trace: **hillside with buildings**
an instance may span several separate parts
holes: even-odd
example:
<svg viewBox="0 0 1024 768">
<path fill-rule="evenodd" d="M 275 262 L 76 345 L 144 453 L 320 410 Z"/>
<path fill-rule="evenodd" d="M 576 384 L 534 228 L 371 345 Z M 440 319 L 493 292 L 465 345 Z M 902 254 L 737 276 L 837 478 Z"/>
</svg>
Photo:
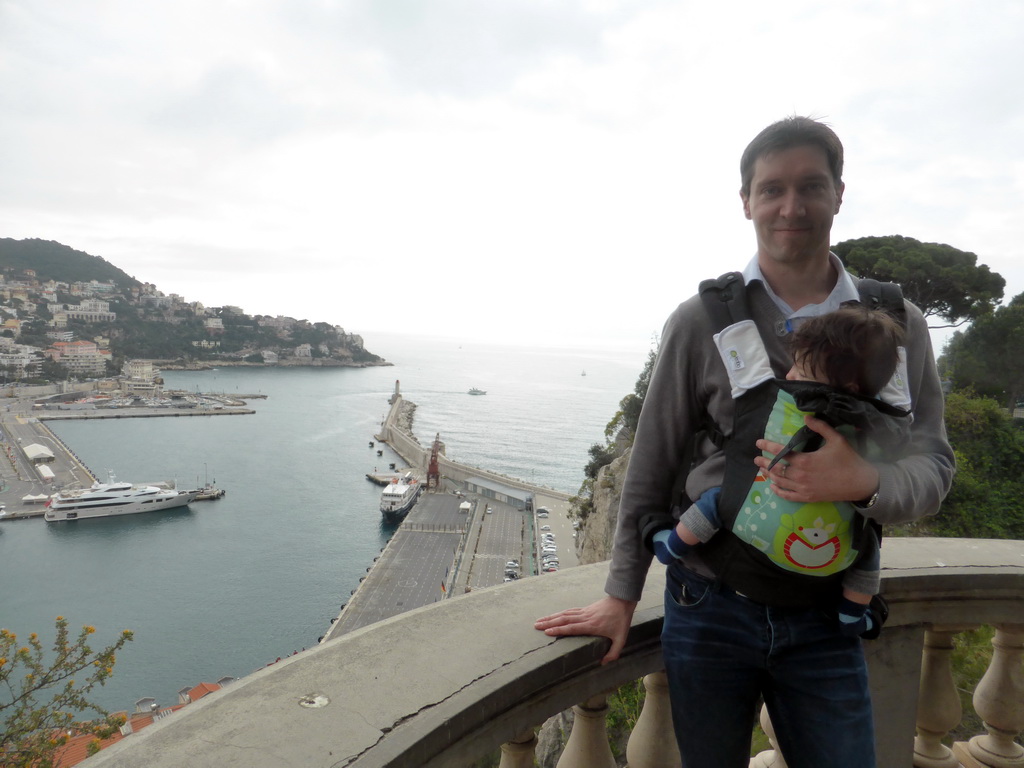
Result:
<svg viewBox="0 0 1024 768">
<path fill-rule="evenodd" d="M 365 349 L 362 338 L 331 324 L 279 316 L 251 315 L 236 306 L 207 307 L 174 294 L 166 295 L 154 285 L 137 280 L 102 259 L 51 241 L 0 239 L 0 381 L 35 382 L 122 375 L 128 363 L 141 360 L 167 367 L 203 367 L 215 365 L 350 366 L 387 365 L 383 359 Z"/>
</svg>

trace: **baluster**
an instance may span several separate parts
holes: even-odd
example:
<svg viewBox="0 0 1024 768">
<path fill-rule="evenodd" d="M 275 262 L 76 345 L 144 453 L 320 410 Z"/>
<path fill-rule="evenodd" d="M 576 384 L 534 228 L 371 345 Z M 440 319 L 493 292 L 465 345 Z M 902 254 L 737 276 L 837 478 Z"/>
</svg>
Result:
<svg viewBox="0 0 1024 768">
<path fill-rule="evenodd" d="M 616 768 L 616 764 L 607 739 L 606 717 L 608 710 L 606 694 L 601 694 L 590 699 L 583 704 L 574 706 L 574 721 L 571 733 L 556 768 Z"/>
<path fill-rule="evenodd" d="M 535 751 L 538 742 L 534 730 L 531 728 L 500 747 L 502 753 L 498 768 L 533 768 L 535 759 Z"/>
<path fill-rule="evenodd" d="M 643 680 L 646 692 L 643 708 L 629 739 L 626 750 L 627 764 L 630 768 L 681 768 L 681 758 L 675 741 L 669 700 L 667 675 L 663 670 L 645 676 Z"/>
<path fill-rule="evenodd" d="M 975 690 L 973 701 L 975 710 L 982 719 L 988 733 L 971 738 L 968 747 L 969 756 L 992 768 L 1024 768 L 1024 749 L 1013 740 L 1024 727 L 1024 670 L 1021 665 L 1024 658 L 1024 624 L 995 625 L 992 661 Z"/>
<path fill-rule="evenodd" d="M 749 768 L 789 768 L 779 748 L 776 740 L 773 726 L 766 706 L 762 705 L 759 720 L 762 728 L 768 738 L 773 749 L 760 752 L 749 761 Z"/>
<path fill-rule="evenodd" d="M 925 632 L 916 724 L 917 732 L 914 742 L 914 757 L 913 764 L 915 768 L 959 768 L 960 762 L 950 749 L 941 743 L 940 739 L 960 723 L 962 718 L 962 709 L 952 673 L 951 656 L 954 647 L 953 638 L 957 634 L 971 627 L 965 626 L 933 626 Z"/>
</svg>

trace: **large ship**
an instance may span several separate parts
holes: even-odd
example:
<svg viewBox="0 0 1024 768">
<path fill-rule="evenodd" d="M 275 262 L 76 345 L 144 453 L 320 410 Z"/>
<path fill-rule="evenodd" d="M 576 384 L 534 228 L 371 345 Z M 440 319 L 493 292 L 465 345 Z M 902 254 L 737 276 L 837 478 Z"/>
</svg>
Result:
<svg viewBox="0 0 1024 768">
<path fill-rule="evenodd" d="M 402 517 L 410 510 L 417 500 L 420 489 L 418 482 L 409 472 L 404 477 L 393 479 L 391 483 L 387 484 L 382 491 L 380 503 L 380 510 L 385 519 L 394 519 Z"/>
<path fill-rule="evenodd" d="M 188 491 L 149 485 L 135 485 L 125 482 L 118 482 L 112 475 L 107 483 L 96 482 L 87 489 L 65 489 L 51 497 L 44 514 L 46 521 L 65 521 L 117 516 L 170 509 L 188 505 L 195 499 L 198 491 Z"/>
</svg>

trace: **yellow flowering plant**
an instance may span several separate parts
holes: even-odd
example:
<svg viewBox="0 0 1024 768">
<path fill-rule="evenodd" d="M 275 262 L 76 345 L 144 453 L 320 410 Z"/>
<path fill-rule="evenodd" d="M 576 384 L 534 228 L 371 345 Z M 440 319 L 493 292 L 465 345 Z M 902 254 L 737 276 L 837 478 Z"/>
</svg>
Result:
<svg viewBox="0 0 1024 768">
<path fill-rule="evenodd" d="M 0 630 L 0 765 L 14 767 L 48 768 L 54 764 L 55 755 L 72 734 L 93 734 L 98 740 L 110 737 L 123 723 L 123 718 L 115 717 L 89 700 L 88 695 L 96 685 L 103 685 L 113 672 L 117 651 L 134 638 L 131 630 L 124 630 L 114 643 L 96 653 L 90 646 L 88 640 L 96 631 L 94 627 L 85 626 L 73 641 L 69 632 L 67 619 L 58 615 L 55 623 L 56 637 L 50 654 L 45 653 L 42 642 L 36 633 L 30 633 L 27 644 L 19 646 L 17 635 L 6 629 Z M 97 716 L 89 721 L 78 719 L 88 712 Z"/>
</svg>

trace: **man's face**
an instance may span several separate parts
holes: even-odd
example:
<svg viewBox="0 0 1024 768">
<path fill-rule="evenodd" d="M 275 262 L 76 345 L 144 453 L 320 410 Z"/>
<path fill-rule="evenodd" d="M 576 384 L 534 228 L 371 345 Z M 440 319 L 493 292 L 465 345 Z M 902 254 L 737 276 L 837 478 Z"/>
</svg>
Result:
<svg viewBox="0 0 1024 768">
<path fill-rule="evenodd" d="M 829 250 L 832 221 L 841 204 L 844 185 L 836 186 L 831 174 L 825 152 L 816 146 L 801 146 L 771 153 L 756 160 L 749 195 L 741 194 L 745 216 L 753 221 L 757 238 L 759 259 L 781 264 L 796 265 L 817 259 L 826 259 Z"/>
</svg>

